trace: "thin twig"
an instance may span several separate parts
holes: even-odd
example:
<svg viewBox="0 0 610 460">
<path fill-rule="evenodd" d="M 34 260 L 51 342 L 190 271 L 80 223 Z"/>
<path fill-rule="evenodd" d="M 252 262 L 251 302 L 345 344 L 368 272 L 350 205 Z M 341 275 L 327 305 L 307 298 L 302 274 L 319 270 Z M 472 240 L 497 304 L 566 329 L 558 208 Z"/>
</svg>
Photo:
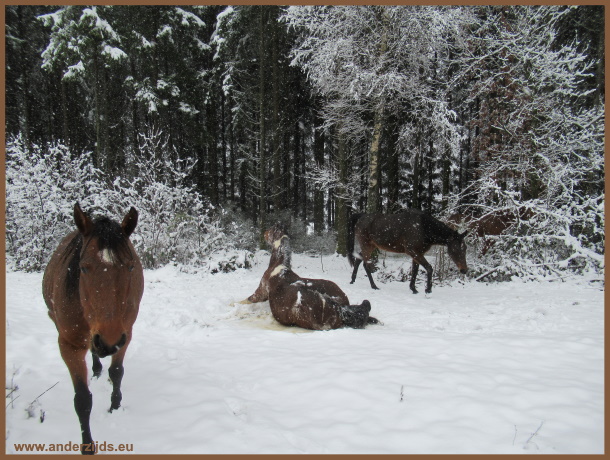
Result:
<svg viewBox="0 0 610 460">
<path fill-rule="evenodd" d="M 33 400 L 30 404 L 30 406 L 34 404 L 34 402 L 35 402 L 42 396 L 56 386 L 59 382 L 59 381 L 57 382 L 46 390 Z"/>
<path fill-rule="evenodd" d="M 496 271 L 498 270 L 498 267 L 495 268 L 487 272 L 475 279 L 475 281 L 479 281 Z"/>
<path fill-rule="evenodd" d="M 21 395 L 19 395 L 13 399 L 8 403 L 7 402 L 6 408 L 8 408 L 10 404 L 11 406 L 17 398 L 18 399 Z"/>
<path fill-rule="evenodd" d="M 544 424 L 544 420 L 542 420 L 540 425 L 536 430 L 535 432 L 531 434 L 531 435 L 528 439 L 525 444 L 526 445 L 531 441 L 534 436 L 536 436 L 543 425 Z"/>
</svg>

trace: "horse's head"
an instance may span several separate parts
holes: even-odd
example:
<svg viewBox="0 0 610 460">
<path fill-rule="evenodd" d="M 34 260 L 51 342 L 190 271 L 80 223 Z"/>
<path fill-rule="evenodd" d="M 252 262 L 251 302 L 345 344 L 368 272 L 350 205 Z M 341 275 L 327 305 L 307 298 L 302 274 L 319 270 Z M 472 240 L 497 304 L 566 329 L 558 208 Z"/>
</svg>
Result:
<svg viewBox="0 0 610 460">
<path fill-rule="evenodd" d="M 284 238 L 288 238 L 284 225 L 278 222 L 271 227 L 265 231 L 264 236 L 266 242 L 273 248 L 277 248 L 281 245 Z"/>
<path fill-rule="evenodd" d="M 468 269 L 466 261 L 466 250 L 467 248 L 464 239 L 468 232 L 461 233 L 455 232 L 455 236 L 448 241 L 447 247 L 448 253 L 450 257 L 456 265 L 461 273 L 464 274 L 466 273 Z"/>
<path fill-rule="evenodd" d="M 128 239 L 137 225 L 138 214 L 133 206 L 125 216 L 121 224 L 104 217 L 92 220 L 83 212 L 77 202 L 74 209 L 74 219 L 82 237 L 82 246 L 79 262 L 79 293 L 83 312 L 91 331 L 91 348 L 101 357 L 113 354 L 125 345 L 136 317 L 143 288 L 143 276 L 141 263 Z"/>
</svg>

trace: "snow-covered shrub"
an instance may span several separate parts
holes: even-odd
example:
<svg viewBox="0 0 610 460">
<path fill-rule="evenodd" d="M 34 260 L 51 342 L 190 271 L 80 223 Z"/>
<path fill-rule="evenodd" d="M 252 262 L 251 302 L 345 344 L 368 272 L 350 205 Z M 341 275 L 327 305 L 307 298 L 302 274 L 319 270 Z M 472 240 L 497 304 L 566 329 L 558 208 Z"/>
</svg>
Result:
<svg viewBox="0 0 610 460">
<path fill-rule="evenodd" d="M 195 162 L 191 159 L 171 158 L 159 132 L 143 138 L 140 151 L 129 156 L 132 177 L 117 177 L 111 183 L 93 166 L 90 154 L 73 155 L 65 145 L 57 144 L 44 147 L 26 145 L 21 137 L 7 141 L 7 203 L 6 218 L 7 260 L 14 269 L 33 271 L 42 270 L 62 237 L 74 229 L 73 208 L 76 201 L 91 215 L 106 215 L 120 220 L 132 205 L 139 211 L 138 226 L 131 238 L 145 268 L 155 268 L 171 263 L 187 266 L 207 266 L 210 270 L 225 271 L 249 266 L 248 249 L 236 251 L 242 247 L 232 238 L 238 233 L 246 234 L 245 225 L 237 223 L 227 231 L 227 217 L 223 218 L 223 209 L 214 209 L 186 180 L 192 173 Z"/>
<path fill-rule="evenodd" d="M 89 152 L 73 158 L 66 146 L 57 143 L 47 146 L 27 145 L 22 137 L 8 139 L 6 147 L 6 249 L 8 264 L 19 270 L 34 271 L 41 270 L 48 261 L 51 253 L 65 234 L 74 229 L 72 216 L 74 204 L 79 201 L 84 209 L 93 210 L 100 205 L 99 198 L 102 190 L 99 170 L 93 168 Z"/>
<path fill-rule="evenodd" d="M 196 161 L 191 158 L 181 159 L 177 153 L 170 148 L 167 138 L 161 131 L 150 130 L 146 135 L 140 135 L 140 149 L 136 152 L 132 152 L 129 159 L 133 177 L 125 178 L 117 178 L 112 185 L 112 192 L 116 197 L 115 203 L 120 207 L 115 211 L 119 215 L 130 206 L 135 206 L 140 214 L 138 229 L 131 238 L 146 268 L 155 268 L 171 263 L 189 266 L 207 265 L 211 254 L 216 252 L 216 261 L 219 257 L 218 252 L 227 251 L 225 267 L 240 265 L 230 261 L 235 257 L 232 251 L 235 245 L 226 231 L 221 220 L 223 210 L 212 206 L 189 182 L 188 178 L 192 176 Z"/>
<path fill-rule="evenodd" d="M 220 224 L 226 236 L 236 248 L 244 249 L 252 252 L 258 250 L 258 233 L 255 225 L 249 217 L 235 209 L 229 209 L 223 208 L 219 213 Z"/>
<path fill-rule="evenodd" d="M 283 223 L 286 228 L 290 238 L 291 247 L 294 252 L 301 253 L 322 254 L 327 255 L 336 253 L 336 233 L 333 231 L 326 231 L 319 233 L 314 232 L 312 226 L 302 219 L 293 216 L 289 210 L 282 210 L 266 216 L 270 226 L 278 222 Z"/>
</svg>

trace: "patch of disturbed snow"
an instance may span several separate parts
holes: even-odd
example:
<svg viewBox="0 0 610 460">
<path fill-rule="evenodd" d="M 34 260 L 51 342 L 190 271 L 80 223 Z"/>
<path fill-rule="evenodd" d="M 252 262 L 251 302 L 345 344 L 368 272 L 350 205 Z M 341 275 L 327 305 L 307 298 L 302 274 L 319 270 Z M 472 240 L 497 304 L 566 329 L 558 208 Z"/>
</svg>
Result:
<svg viewBox="0 0 610 460">
<path fill-rule="evenodd" d="M 259 252 L 255 268 L 226 274 L 184 273 L 173 266 L 145 272 L 146 289 L 125 364 L 122 409 L 108 414 L 111 387 L 106 372 L 91 382 L 94 404 L 90 425 L 97 443 L 131 444 L 135 453 L 556 453 L 573 454 L 602 453 L 604 444 L 603 389 L 603 290 L 583 277 L 554 282 L 484 284 L 465 281 L 434 287 L 431 295 L 409 293 L 407 282 L 378 283 L 381 290 L 372 292 L 363 271 L 353 285 L 348 284 L 351 270 L 344 258 L 293 256 L 293 269 L 302 276 L 331 279 L 339 284 L 355 304 L 366 298 L 373 304 L 371 314 L 384 323 L 361 330 L 308 331 L 280 326 L 271 316 L 267 302 L 252 305 L 232 304 L 254 292 L 269 258 Z M 41 296 L 41 274 L 7 273 L 6 386 L 14 390 L 7 399 L 6 452 L 13 453 L 17 443 L 80 443 L 79 425 L 73 409 L 71 380 L 57 350 L 57 335 Z M 57 382 L 56 386 L 35 401 L 36 397 Z"/>
</svg>

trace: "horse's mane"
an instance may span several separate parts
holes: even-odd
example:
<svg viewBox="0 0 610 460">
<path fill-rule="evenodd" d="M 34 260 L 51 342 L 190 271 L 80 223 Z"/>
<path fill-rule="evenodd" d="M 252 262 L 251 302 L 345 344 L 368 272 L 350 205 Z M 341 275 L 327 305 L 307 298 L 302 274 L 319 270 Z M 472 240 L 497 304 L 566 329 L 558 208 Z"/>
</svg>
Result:
<svg viewBox="0 0 610 460">
<path fill-rule="evenodd" d="M 78 233 L 70 240 L 63 253 L 63 258 L 69 258 L 67 275 L 66 278 L 66 293 L 69 299 L 71 298 L 77 293 L 80 279 L 80 254 L 82 249 L 83 239 L 82 234 Z"/>
<path fill-rule="evenodd" d="M 292 250 L 290 246 L 290 240 L 289 236 L 285 234 L 281 237 L 280 244 L 277 250 L 278 252 L 278 257 L 283 258 L 282 265 L 283 265 L 291 270 L 291 262 Z"/>
<path fill-rule="evenodd" d="M 99 251 L 107 250 L 112 251 L 119 262 L 123 263 L 127 258 L 134 259 L 128 243 L 128 238 L 123 231 L 120 224 L 107 217 L 98 217 L 93 222 L 93 230 L 89 239 L 97 238 Z M 68 271 L 66 279 L 66 292 L 69 298 L 74 296 L 78 291 L 80 276 L 80 264 L 81 252 L 83 248 L 83 235 L 78 231 L 75 236 L 70 240 L 65 249 L 62 256 L 64 259 L 69 259 L 68 266 Z"/>
</svg>

